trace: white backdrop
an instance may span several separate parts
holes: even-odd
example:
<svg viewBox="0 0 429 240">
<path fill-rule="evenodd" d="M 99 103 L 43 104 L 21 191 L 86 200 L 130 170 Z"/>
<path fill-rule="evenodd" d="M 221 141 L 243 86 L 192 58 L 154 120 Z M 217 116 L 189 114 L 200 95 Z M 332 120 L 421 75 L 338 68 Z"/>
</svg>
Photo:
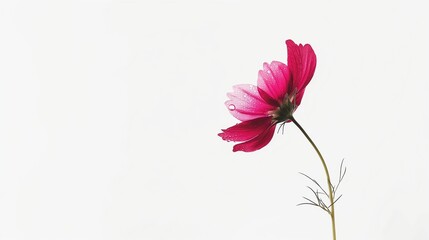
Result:
<svg viewBox="0 0 429 240">
<path fill-rule="evenodd" d="M 263 62 L 275 60 L 286 62 L 285 39 L 312 44 L 318 58 L 315 75 L 295 116 L 319 146 L 335 176 L 342 158 L 349 169 L 340 191 L 345 195 L 336 205 L 339 240 L 414 239 L 429 239 L 429 142 L 428 111 L 429 95 L 429 20 L 425 1 L 259 1 L 90 1 L 0 1 L 0 239 L 140 239 L 155 240 L 178 239 L 331 239 L 329 216 L 314 207 L 296 207 L 310 192 L 305 188 L 310 183 L 297 173 L 302 171 L 324 182 L 323 169 L 313 149 L 295 126 L 287 124 L 284 134 L 276 134 L 268 146 L 255 153 L 232 153 L 232 143 L 223 142 L 217 135 L 220 130 L 237 122 L 228 112 L 223 104 L 232 85 L 243 83 L 256 84 L 257 74 Z"/>
</svg>

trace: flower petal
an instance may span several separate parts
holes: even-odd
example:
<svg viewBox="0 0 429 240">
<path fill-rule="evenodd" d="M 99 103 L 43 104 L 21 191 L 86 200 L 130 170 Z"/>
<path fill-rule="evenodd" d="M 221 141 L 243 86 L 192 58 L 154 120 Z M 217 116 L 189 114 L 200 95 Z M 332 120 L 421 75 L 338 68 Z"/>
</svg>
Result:
<svg viewBox="0 0 429 240">
<path fill-rule="evenodd" d="M 302 44 L 297 45 L 291 40 L 287 40 L 286 42 L 288 54 L 288 65 L 292 75 L 292 84 L 290 84 L 290 88 L 288 89 L 288 93 L 292 93 L 294 90 L 298 93 L 305 90 L 305 88 L 308 84 L 313 76 L 315 70 L 316 64 L 316 56 L 312 48 L 309 44 L 302 45 Z"/>
<path fill-rule="evenodd" d="M 271 124 L 270 126 L 257 136 L 254 138 L 245 142 L 238 144 L 234 145 L 233 150 L 233 152 L 239 151 L 248 152 L 252 152 L 260 149 L 266 146 L 271 140 L 274 134 L 275 130 L 275 124 Z"/>
<path fill-rule="evenodd" d="M 302 90 L 296 94 L 295 97 L 295 105 L 298 106 L 299 106 L 303 97 L 305 91 L 305 87 L 304 89 L 300 89 Z"/>
<path fill-rule="evenodd" d="M 259 118 L 247 121 L 242 122 L 226 129 L 222 129 L 223 132 L 218 134 L 223 140 L 230 141 L 246 141 L 256 137 L 262 133 L 268 128 L 269 128 L 272 123 L 272 117 L 262 117 L 264 118 Z"/>
<path fill-rule="evenodd" d="M 256 86 L 248 84 L 244 84 L 240 85 L 233 86 L 233 92 L 226 95 L 231 99 L 225 102 L 225 104 L 230 111 L 233 116 L 242 121 L 245 121 L 257 118 L 264 117 L 268 116 L 268 112 L 274 109 L 274 107 L 270 105 L 260 96 Z"/>
<path fill-rule="evenodd" d="M 263 70 L 259 70 L 258 83 L 258 88 L 263 90 L 267 94 L 278 103 L 277 106 L 282 103 L 283 99 L 287 92 L 287 87 L 291 78 L 290 72 L 287 65 L 283 63 L 274 60 L 271 64 L 263 63 Z M 270 99 L 265 99 L 263 94 L 259 94 L 267 101 L 270 101 Z"/>
</svg>

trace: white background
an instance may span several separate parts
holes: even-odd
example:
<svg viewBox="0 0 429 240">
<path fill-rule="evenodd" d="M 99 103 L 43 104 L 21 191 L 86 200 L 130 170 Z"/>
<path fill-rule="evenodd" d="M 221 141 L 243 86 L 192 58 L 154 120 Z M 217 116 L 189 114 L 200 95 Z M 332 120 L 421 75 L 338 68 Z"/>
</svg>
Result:
<svg viewBox="0 0 429 240">
<path fill-rule="evenodd" d="M 255 153 L 232 153 L 233 144 L 222 141 L 217 135 L 220 130 L 236 123 L 223 104 L 232 85 L 243 83 L 256 84 L 257 72 L 265 61 L 286 61 L 285 39 L 312 44 L 319 61 L 314 77 L 295 116 L 319 146 L 335 177 L 343 157 L 349 171 L 340 190 L 344 195 L 337 205 L 338 239 L 358 240 L 387 239 L 429 239 L 429 128 L 428 97 L 429 87 L 429 19 L 424 1 L 252 1 L 1 1 L 0 6 L 0 239 L 139 239 L 156 240 L 179 239 L 331 239 L 329 216 L 314 207 L 297 207 L 303 196 L 311 196 L 305 186 L 311 184 L 297 172 L 305 172 L 325 183 L 322 168 L 315 152 L 295 126 L 287 124 L 284 134 L 276 134 L 268 146 Z"/>
</svg>

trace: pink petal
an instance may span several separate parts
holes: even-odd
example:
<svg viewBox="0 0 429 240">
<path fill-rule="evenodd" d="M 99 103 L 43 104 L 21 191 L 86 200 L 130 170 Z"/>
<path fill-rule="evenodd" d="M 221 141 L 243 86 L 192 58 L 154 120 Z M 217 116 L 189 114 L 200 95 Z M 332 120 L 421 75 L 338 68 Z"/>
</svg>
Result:
<svg viewBox="0 0 429 240">
<path fill-rule="evenodd" d="M 295 97 L 295 102 L 296 106 L 299 106 L 303 97 L 305 91 L 305 87 L 304 89 L 300 89 L 302 90 L 296 94 Z"/>
<path fill-rule="evenodd" d="M 240 85 L 233 86 L 233 92 L 226 95 L 231 99 L 225 102 L 225 104 L 230 111 L 233 116 L 242 121 L 245 121 L 262 117 L 268 116 L 268 112 L 274 109 L 274 107 L 270 105 L 260 96 L 256 86 L 248 84 L 244 84 Z"/>
<path fill-rule="evenodd" d="M 267 145 L 271 140 L 274 134 L 275 130 L 275 124 L 271 124 L 270 126 L 257 136 L 248 141 L 238 144 L 234 145 L 233 150 L 233 152 L 239 151 L 248 152 L 252 152 L 260 149 Z"/>
<path fill-rule="evenodd" d="M 287 40 L 286 42 L 288 53 L 288 65 L 290 70 L 292 74 L 293 83 L 288 90 L 289 93 L 292 93 L 293 91 L 297 91 L 297 93 L 303 91 L 310 81 L 313 76 L 315 70 L 316 64 L 316 56 L 312 48 L 309 44 L 302 45 L 302 44 L 297 45 L 291 40 Z"/>
<path fill-rule="evenodd" d="M 258 88 L 263 90 L 264 92 L 268 94 L 271 99 L 267 99 L 260 91 L 261 98 L 262 97 L 268 102 L 274 99 L 278 104 L 274 105 L 279 106 L 282 102 L 287 92 L 287 87 L 291 78 L 291 76 L 288 67 L 283 63 L 274 60 L 271 64 L 264 63 L 263 70 L 259 70 L 258 83 Z"/>
<path fill-rule="evenodd" d="M 256 137 L 262 133 L 268 128 L 269 128 L 272 123 L 272 117 L 262 117 L 264 118 L 259 118 L 247 121 L 242 122 L 226 129 L 222 129 L 223 132 L 218 134 L 223 140 L 232 141 L 246 141 Z"/>
</svg>

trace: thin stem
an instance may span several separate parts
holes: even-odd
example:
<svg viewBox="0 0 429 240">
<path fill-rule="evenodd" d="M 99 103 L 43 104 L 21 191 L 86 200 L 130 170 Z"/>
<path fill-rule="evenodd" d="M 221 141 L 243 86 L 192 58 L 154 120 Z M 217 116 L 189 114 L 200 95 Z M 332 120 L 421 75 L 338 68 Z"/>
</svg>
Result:
<svg viewBox="0 0 429 240">
<path fill-rule="evenodd" d="M 313 147 L 317 153 L 323 165 L 327 180 L 329 192 L 330 207 L 330 211 L 329 213 L 331 218 L 332 228 L 333 240 L 336 240 L 336 230 L 335 221 L 334 198 L 333 193 L 332 186 L 328 169 L 325 161 L 322 155 L 319 150 L 315 144 L 309 136 L 297 121 L 292 117 L 290 120 L 297 126 L 307 139 Z"/>
</svg>

